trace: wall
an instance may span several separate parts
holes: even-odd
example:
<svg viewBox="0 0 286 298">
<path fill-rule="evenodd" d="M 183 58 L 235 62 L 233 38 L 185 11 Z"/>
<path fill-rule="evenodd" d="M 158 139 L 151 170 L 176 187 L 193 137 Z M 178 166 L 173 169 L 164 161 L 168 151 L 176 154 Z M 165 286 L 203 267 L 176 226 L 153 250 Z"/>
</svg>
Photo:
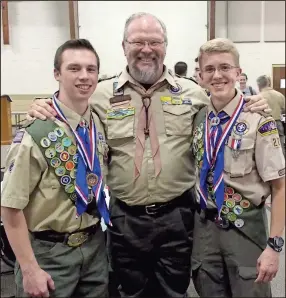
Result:
<svg viewBox="0 0 286 298">
<path fill-rule="evenodd" d="M 52 93 L 57 89 L 57 84 L 53 77 L 53 60 L 55 52 L 58 46 L 69 38 L 68 1 L 8 1 L 10 44 L 4 46 L 1 38 L 1 94 L 9 94 L 13 100 L 13 95 L 22 94 L 32 94 L 30 95 Z M 2 31 L 2 21 L 1 23 L 1 33 Z"/>
<path fill-rule="evenodd" d="M 132 14 L 138 12 L 147 12 L 152 13 L 164 21 L 167 27 L 169 43 L 165 62 L 169 68 L 173 69 L 174 64 L 181 60 L 186 62 L 189 66 L 188 75 L 192 75 L 194 65 L 193 61 L 197 55 L 199 46 L 207 40 L 207 1 L 171 1 L 167 2 L 155 1 L 107 1 L 78 1 L 79 21 L 79 35 L 83 38 L 87 38 L 92 42 L 99 54 L 101 61 L 101 74 L 113 75 L 119 73 L 125 67 L 126 63 L 121 44 L 123 37 L 124 25 L 127 18 Z"/>
<path fill-rule="evenodd" d="M 247 73 L 249 79 L 248 82 L 250 85 L 257 89 L 256 78 L 259 76 L 264 74 L 272 76 L 272 64 L 285 64 L 285 42 L 264 42 L 264 11 L 265 7 L 264 5 L 264 1 L 261 1 L 261 17 L 260 38 L 260 42 L 242 43 L 236 43 L 237 48 L 240 53 L 240 62 L 243 72 Z M 217 1 L 216 8 L 216 37 L 227 37 L 227 5 L 226 1 Z"/>
</svg>

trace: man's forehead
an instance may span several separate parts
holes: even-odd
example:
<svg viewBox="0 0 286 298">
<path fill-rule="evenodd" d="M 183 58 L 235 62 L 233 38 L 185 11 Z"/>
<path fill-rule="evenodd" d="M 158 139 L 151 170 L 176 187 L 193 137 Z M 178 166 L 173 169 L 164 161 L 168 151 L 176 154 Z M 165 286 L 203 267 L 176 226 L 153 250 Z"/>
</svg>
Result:
<svg viewBox="0 0 286 298">
<path fill-rule="evenodd" d="M 91 51 L 87 49 L 66 49 L 62 54 L 62 62 L 68 64 L 81 64 L 83 63 L 91 65 L 97 65 L 97 60 L 95 54 Z"/>
<path fill-rule="evenodd" d="M 206 65 L 228 64 L 234 62 L 234 58 L 232 54 L 230 53 L 204 53 L 202 56 L 201 60 L 202 64 Z"/>
<path fill-rule="evenodd" d="M 149 34 L 150 33 L 154 33 L 163 34 L 163 30 L 160 24 L 154 17 L 150 16 L 145 16 L 132 20 L 128 27 L 127 32 L 128 35 L 140 33 L 144 34 L 145 33 Z"/>
</svg>

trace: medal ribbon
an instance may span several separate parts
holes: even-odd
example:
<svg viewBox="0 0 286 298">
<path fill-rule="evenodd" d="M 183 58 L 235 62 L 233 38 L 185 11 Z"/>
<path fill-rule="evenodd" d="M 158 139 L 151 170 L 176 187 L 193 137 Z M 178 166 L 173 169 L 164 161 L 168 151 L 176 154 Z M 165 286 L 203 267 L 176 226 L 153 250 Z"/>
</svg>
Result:
<svg viewBox="0 0 286 298">
<path fill-rule="evenodd" d="M 219 122 L 214 126 L 210 127 L 210 123 L 209 119 L 214 119 L 214 115 L 212 112 L 208 117 L 208 113 L 206 113 L 204 137 L 204 148 L 203 163 L 200 175 L 200 186 L 198 190 L 200 197 L 200 202 L 202 209 L 206 209 L 207 203 L 208 193 L 206 180 L 209 170 L 214 170 L 213 191 L 214 189 L 215 199 L 219 214 L 219 218 L 224 199 L 224 183 L 223 179 L 224 159 L 224 149 L 225 143 L 230 134 L 232 129 L 240 114 L 243 108 L 245 102 L 242 95 L 231 117 L 226 117 L 227 113 L 221 112 L 218 114 Z M 228 122 L 225 127 L 222 131 L 221 124 L 226 121 Z"/>
</svg>

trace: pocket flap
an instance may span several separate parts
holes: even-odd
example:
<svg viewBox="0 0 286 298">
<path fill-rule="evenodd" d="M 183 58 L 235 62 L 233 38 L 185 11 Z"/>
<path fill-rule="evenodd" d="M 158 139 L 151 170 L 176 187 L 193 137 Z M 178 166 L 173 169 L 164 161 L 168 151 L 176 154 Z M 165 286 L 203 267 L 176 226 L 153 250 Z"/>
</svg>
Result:
<svg viewBox="0 0 286 298">
<path fill-rule="evenodd" d="M 255 144 L 255 139 L 247 138 L 242 138 L 241 143 L 240 149 L 238 150 L 246 150 L 254 148 Z M 231 144 L 233 139 L 231 136 L 228 141 L 228 147 L 230 147 L 231 149 Z"/>
<path fill-rule="evenodd" d="M 257 277 L 257 271 L 256 267 L 239 267 L 239 276 L 244 279 L 256 279 Z"/>
<path fill-rule="evenodd" d="M 163 107 L 163 111 L 166 112 L 170 114 L 177 115 L 182 115 L 190 112 L 192 107 L 189 105 L 185 105 L 181 104 L 183 105 L 162 105 Z"/>
</svg>

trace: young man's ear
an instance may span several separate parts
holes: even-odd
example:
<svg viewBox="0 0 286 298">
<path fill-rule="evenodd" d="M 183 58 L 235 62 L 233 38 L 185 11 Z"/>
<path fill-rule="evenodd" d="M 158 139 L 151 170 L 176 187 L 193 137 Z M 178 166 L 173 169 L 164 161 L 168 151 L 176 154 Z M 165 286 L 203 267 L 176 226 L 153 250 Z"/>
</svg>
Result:
<svg viewBox="0 0 286 298">
<path fill-rule="evenodd" d="M 55 80 L 59 81 L 60 73 L 57 69 L 54 69 L 54 76 Z"/>
</svg>

